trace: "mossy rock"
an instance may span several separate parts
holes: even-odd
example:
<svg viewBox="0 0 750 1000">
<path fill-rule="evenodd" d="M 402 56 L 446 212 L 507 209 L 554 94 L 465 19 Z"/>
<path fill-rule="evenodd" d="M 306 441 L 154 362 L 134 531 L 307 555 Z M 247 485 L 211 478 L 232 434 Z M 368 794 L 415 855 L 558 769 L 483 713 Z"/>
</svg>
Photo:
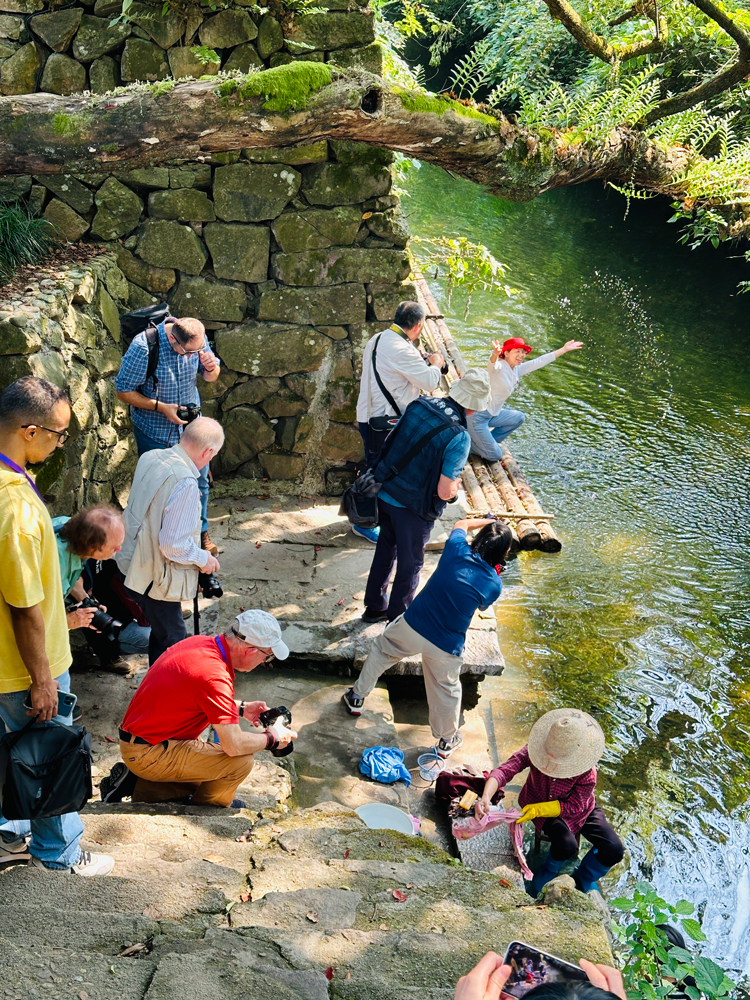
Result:
<svg viewBox="0 0 750 1000">
<path fill-rule="evenodd" d="M 254 378 L 234 387 L 226 396 L 222 402 L 222 410 L 226 411 L 239 405 L 255 405 L 279 390 L 281 384 L 280 379 L 273 377 L 267 378 Z"/>
<path fill-rule="evenodd" d="M 336 379 L 328 386 L 328 410 L 331 420 L 340 423 L 353 423 L 356 419 L 356 409 L 359 390 L 359 382 L 351 379 Z"/>
<path fill-rule="evenodd" d="M 220 278 L 256 283 L 266 281 L 268 273 L 270 242 L 270 230 L 264 226 L 214 223 L 205 227 L 203 235 L 212 257 L 214 273 Z"/>
<path fill-rule="evenodd" d="M 351 424 L 344 424 L 331 421 L 328 426 L 320 444 L 320 451 L 323 457 L 333 462 L 360 461 L 364 456 L 363 444 L 361 436 L 357 428 Z"/>
<path fill-rule="evenodd" d="M 286 285 L 311 287 L 341 284 L 351 282 L 399 283 L 409 276 L 411 267 L 408 255 L 404 251 L 387 249 L 371 249 L 355 247 L 339 247 L 326 250 L 315 250 L 292 254 L 274 254 L 271 259 L 272 271 L 275 278 Z"/>
<path fill-rule="evenodd" d="M 390 242 L 399 247 L 406 247 L 411 236 L 406 219 L 401 209 L 394 209 L 383 212 L 373 212 L 366 221 L 367 226 L 371 233 L 379 238 Z"/>
<path fill-rule="evenodd" d="M 326 140 L 286 149 L 246 149 L 242 151 L 243 157 L 252 162 L 261 163 L 283 163 L 293 166 L 324 162 L 328 159 L 328 144 Z"/>
<path fill-rule="evenodd" d="M 169 187 L 173 189 L 188 188 L 208 189 L 211 185 L 212 173 L 210 164 L 187 164 L 183 166 L 169 169 Z"/>
<path fill-rule="evenodd" d="M 138 2 L 132 3 L 128 11 L 128 19 L 140 27 L 163 49 L 169 49 L 177 43 L 185 30 L 186 20 L 174 14 L 164 14 L 162 10 L 162 3 L 157 6 Z"/>
<path fill-rule="evenodd" d="M 254 69 L 264 70 L 264 63 L 258 54 L 253 44 L 249 42 L 247 42 L 235 47 L 230 54 L 223 67 L 224 72 L 238 71 L 245 74 L 249 73 Z"/>
<path fill-rule="evenodd" d="M 246 294 L 243 286 L 199 277 L 180 275 L 178 282 L 171 291 L 169 297 L 170 307 L 175 316 L 194 316 L 203 320 L 238 322 L 243 319 L 246 303 Z"/>
<path fill-rule="evenodd" d="M 89 82 L 92 93 L 97 94 L 102 94 L 113 90 L 120 85 L 121 80 L 119 70 L 119 64 L 109 56 L 102 56 L 92 62 L 89 68 Z"/>
<path fill-rule="evenodd" d="M 275 430 L 257 408 L 244 405 L 233 408 L 224 416 L 222 421 L 225 433 L 225 443 L 216 460 L 220 473 L 225 474 L 236 470 L 241 465 L 255 457 L 260 451 L 264 451 L 271 447 L 275 440 Z"/>
<path fill-rule="evenodd" d="M 277 392 L 265 398 L 262 402 L 260 407 L 269 419 L 297 416 L 308 411 L 308 403 L 302 398 L 297 396 L 287 388 L 283 387 Z"/>
<path fill-rule="evenodd" d="M 338 246 L 352 245 L 360 226 L 362 213 L 360 208 L 352 206 L 341 206 L 330 210 L 320 209 L 286 212 L 278 217 L 271 226 L 274 236 L 282 251 L 288 253 Z"/>
<path fill-rule="evenodd" d="M 68 174 L 57 175 L 42 175 L 34 178 L 37 182 L 45 187 L 61 200 L 82 215 L 90 211 L 94 203 L 94 197 L 90 189 Z"/>
<path fill-rule="evenodd" d="M 160 46 L 153 42 L 137 38 L 130 38 L 125 42 L 120 68 L 123 81 L 131 82 L 140 81 L 147 81 L 151 82 L 163 80 L 169 76 L 170 70 L 167 54 Z"/>
<path fill-rule="evenodd" d="M 76 242 L 89 228 L 89 223 L 70 207 L 57 198 L 53 198 L 45 209 L 44 216 L 61 235 L 69 242 Z"/>
<path fill-rule="evenodd" d="M 363 47 L 340 49 L 330 54 L 330 61 L 343 69 L 351 68 L 364 70 L 382 78 L 384 70 L 384 53 L 382 45 L 377 41 L 372 44 Z"/>
<path fill-rule="evenodd" d="M 32 31 L 39 37 L 49 49 L 56 53 L 63 53 L 69 45 L 79 28 L 83 12 L 80 7 L 52 13 L 43 14 L 33 17 L 29 23 Z"/>
<path fill-rule="evenodd" d="M 127 23 L 119 22 L 112 24 L 109 18 L 101 18 L 85 14 L 81 17 L 81 24 L 73 42 L 73 56 L 78 60 L 85 63 L 95 60 L 117 49 L 123 41 L 131 35 L 131 28 Z"/>
<path fill-rule="evenodd" d="M 190 275 L 199 275 L 208 260 L 208 255 L 202 242 L 191 228 L 171 220 L 148 220 L 140 227 L 138 240 L 137 253 L 140 258 L 156 267 L 172 268 Z"/>
<path fill-rule="evenodd" d="M 168 56 L 171 75 L 176 79 L 197 79 L 205 75 L 216 75 L 221 67 L 219 62 L 211 61 L 205 64 L 199 60 L 189 47 L 175 47 L 169 49 Z"/>
<path fill-rule="evenodd" d="M 22 328 L 8 321 L 0 321 L 0 355 L 28 354 L 37 352 L 42 347 L 42 340 L 39 332 L 34 326 L 28 325 Z"/>
<path fill-rule="evenodd" d="M 374 18 L 370 15 L 355 13 L 326 13 L 324 14 L 312 14 L 295 20 L 291 29 L 287 33 L 287 42 L 312 50 L 321 50 L 330 51 L 358 46 L 367 46 L 375 41 Z"/>
<path fill-rule="evenodd" d="M 192 188 L 153 191 L 148 197 L 148 215 L 154 219 L 171 219 L 181 221 L 195 221 L 210 222 L 215 219 L 214 207 L 205 192 Z"/>
<path fill-rule="evenodd" d="M 299 479 L 303 474 L 306 460 L 303 456 L 277 453 L 260 453 L 259 460 L 264 472 L 271 480 L 284 480 L 289 481 Z"/>
<path fill-rule="evenodd" d="M 131 187 L 144 188 L 148 190 L 157 189 L 167 189 L 170 185 L 170 173 L 167 167 L 149 167 L 147 168 L 138 168 L 117 174 L 118 180 Z"/>
<path fill-rule="evenodd" d="M 386 166 L 392 163 L 395 155 L 392 150 L 360 142 L 345 140 L 331 140 L 329 144 L 335 160 L 339 163 L 351 165 L 356 164 L 364 164 Z"/>
<path fill-rule="evenodd" d="M 317 370 L 331 345 L 329 339 L 309 328 L 273 323 L 249 322 L 232 330 L 219 330 L 216 334 L 217 350 L 221 359 L 233 369 L 256 377 L 281 376 L 291 373 Z"/>
<path fill-rule="evenodd" d="M 266 60 L 272 55 L 283 48 L 284 42 L 284 34 L 281 26 L 277 20 L 269 14 L 262 19 L 258 30 L 257 43 L 258 53 L 262 60 Z"/>
<path fill-rule="evenodd" d="M 32 177 L 27 175 L 12 176 L 0 177 L 0 204 L 5 203 L 13 203 L 25 196 L 30 192 L 32 185 Z"/>
<path fill-rule="evenodd" d="M 372 198 L 387 194 L 391 185 L 391 175 L 388 168 L 380 164 L 358 163 L 351 164 L 341 163 L 327 163 L 317 166 L 310 167 L 305 170 L 303 191 L 308 201 L 313 205 L 329 206 L 357 204 Z"/>
<path fill-rule="evenodd" d="M 398 304 L 403 301 L 417 301 L 417 288 L 413 282 L 405 282 L 400 284 L 380 284 L 376 283 L 370 284 L 366 287 L 368 304 L 379 321 L 388 322 L 393 321 Z"/>
<path fill-rule="evenodd" d="M 203 22 L 199 30 L 199 36 L 201 44 L 213 49 L 227 49 L 246 42 L 253 41 L 258 35 L 258 29 L 248 13 L 244 11 L 232 10 L 224 10 Z"/>
<path fill-rule="evenodd" d="M 91 227 L 92 233 L 105 240 L 114 240 L 131 232 L 138 224 L 143 208 L 143 201 L 132 191 L 112 176 L 96 191 L 95 200 L 98 210 Z"/>
<path fill-rule="evenodd" d="M 11 57 L 4 61 L 0 70 L 0 91 L 5 97 L 35 92 L 36 87 L 36 81 L 43 62 L 41 54 L 35 43 L 29 42 L 17 50 Z"/>
<path fill-rule="evenodd" d="M 325 288 L 290 288 L 284 287 L 261 295 L 256 318 L 262 320 L 311 325 L 316 326 L 323 325 L 357 323 L 364 322 L 366 317 L 366 304 L 364 286 L 352 283 Z"/>
<path fill-rule="evenodd" d="M 216 168 L 214 182 L 214 203 L 217 217 L 228 222 L 253 222 L 274 219 L 279 216 L 289 200 L 297 194 L 302 180 L 301 174 L 292 168 L 281 164 L 262 164 L 254 165 L 239 163 Z"/>
</svg>

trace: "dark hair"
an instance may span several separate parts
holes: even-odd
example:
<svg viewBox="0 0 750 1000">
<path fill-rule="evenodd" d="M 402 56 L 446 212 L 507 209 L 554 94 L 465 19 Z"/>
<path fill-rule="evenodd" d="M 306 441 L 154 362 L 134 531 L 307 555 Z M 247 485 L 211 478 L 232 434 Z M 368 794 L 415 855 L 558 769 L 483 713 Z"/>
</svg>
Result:
<svg viewBox="0 0 750 1000">
<path fill-rule="evenodd" d="M 5 389 L 0 397 L 0 424 L 7 426 L 13 425 L 18 426 L 25 424 L 43 424 L 60 401 L 70 402 L 64 390 L 46 380 L 33 376 L 25 376 L 14 381 Z"/>
<path fill-rule="evenodd" d="M 412 329 L 424 320 L 426 314 L 424 309 L 419 303 L 411 301 L 404 301 L 399 303 L 396 309 L 394 320 L 395 324 L 405 330 Z"/>
<path fill-rule="evenodd" d="M 183 347 L 195 337 L 201 336 L 205 338 L 205 327 L 199 320 L 187 317 L 176 320 L 173 324 L 171 331 L 173 335 L 178 342 Z"/>
<path fill-rule="evenodd" d="M 595 986 L 587 981 L 568 980 L 541 984 L 526 992 L 524 1000 L 532 997 L 536 1000 L 616 1000 L 616 995 L 611 992 Z"/>
<path fill-rule="evenodd" d="M 90 558 L 93 552 L 99 549 L 106 543 L 108 527 L 116 520 L 120 521 L 120 513 L 112 504 L 101 503 L 81 510 L 67 521 L 58 532 L 59 537 L 65 541 L 68 549 L 80 558 L 85 559 Z"/>
<path fill-rule="evenodd" d="M 494 521 L 480 530 L 471 542 L 471 549 L 491 566 L 504 565 L 510 551 L 512 542 L 512 535 L 509 526 L 501 521 Z"/>
</svg>

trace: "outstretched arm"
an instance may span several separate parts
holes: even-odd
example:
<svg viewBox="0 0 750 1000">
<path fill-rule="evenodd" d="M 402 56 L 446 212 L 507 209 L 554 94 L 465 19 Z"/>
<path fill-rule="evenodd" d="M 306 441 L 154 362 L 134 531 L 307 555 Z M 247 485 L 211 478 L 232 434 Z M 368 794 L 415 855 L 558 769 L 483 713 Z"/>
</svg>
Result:
<svg viewBox="0 0 750 1000">
<path fill-rule="evenodd" d="M 571 340 L 567 342 L 560 348 L 553 352 L 556 359 L 569 352 L 583 348 L 583 343 L 575 340 Z"/>
</svg>

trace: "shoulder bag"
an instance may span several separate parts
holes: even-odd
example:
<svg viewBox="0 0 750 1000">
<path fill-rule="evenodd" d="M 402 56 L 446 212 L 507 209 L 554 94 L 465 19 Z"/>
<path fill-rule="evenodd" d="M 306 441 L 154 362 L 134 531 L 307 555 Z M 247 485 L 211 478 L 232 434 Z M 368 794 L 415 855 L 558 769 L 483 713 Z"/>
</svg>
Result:
<svg viewBox="0 0 750 1000">
<path fill-rule="evenodd" d="M 392 410 L 395 412 L 395 416 L 386 415 L 369 418 L 370 440 L 370 452 L 376 455 L 380 453 L 390 432 L 394 429 L 402 415 L 400 408 L 383 382 L 377 368 L 377 349 L 379 341 L 383 334 L 381 332 L 373 345 L 372 364 L 373 373 L 379 388 Z"/>
</svg>

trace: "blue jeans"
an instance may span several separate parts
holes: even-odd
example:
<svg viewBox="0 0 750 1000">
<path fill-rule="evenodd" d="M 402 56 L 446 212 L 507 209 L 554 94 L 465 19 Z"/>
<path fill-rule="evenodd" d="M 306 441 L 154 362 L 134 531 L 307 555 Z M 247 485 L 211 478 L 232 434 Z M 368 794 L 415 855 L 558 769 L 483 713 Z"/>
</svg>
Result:
<svg viewBox="0 0 750 1000">
<path fill-rule="evenodd" d="M 118 644 L 120 653 L 129 654 L 147 654 L 149 648 L 150 628 L 145 626 L 140 626 L 136 621 L 132 621 L 125 626 L 120 632 L 118 638 Z"/>
<path fill-rule="evenodd" d="M 525 417 L 522 412 L 509 408 L 503 407 L 497 415 L 493 415 L 488 411 L 479 411 L 467 416 L 467 425 L 471 439 L 473 451 L 485 459 L 492 461 L 502 461 L 502 451 L 499 446 L 502 441 L 523 424 Z"/>
<path fill-rule="evenodd" d="M 201 496 L 201 532 L 207 532 L 209 527 L 207 514 L 209 495 L 209 466 L 207 465 L 200 470 L 198 484 Z M 150 450 L 161 450 L 171 447 L 150 437 L 133 423 L 133 431 L 139 457 Z"/>
<path fill-rule="evenodd" d="M 80 841 L 85 828 L 77 812 L 45 819 L 29 821 L 7 821 L 0 810 L 0 833 L 13 833 L 21 837 L 31 832 L 30 853 L 45 863 L 48 868 L 66 870 L 80 859 Z M 30 720 L 23 706 L 26 690 L 17 692 L 0 693 L 0 718 L 9 733 L 23 728 Z M 61 691 L 70 692 L 70 675 L 67 671 L 57 678 Z M 67 716 L 57 716 L 56 721 L 68 725 L 72 723 L 72 714 Z"/>
</svg>

